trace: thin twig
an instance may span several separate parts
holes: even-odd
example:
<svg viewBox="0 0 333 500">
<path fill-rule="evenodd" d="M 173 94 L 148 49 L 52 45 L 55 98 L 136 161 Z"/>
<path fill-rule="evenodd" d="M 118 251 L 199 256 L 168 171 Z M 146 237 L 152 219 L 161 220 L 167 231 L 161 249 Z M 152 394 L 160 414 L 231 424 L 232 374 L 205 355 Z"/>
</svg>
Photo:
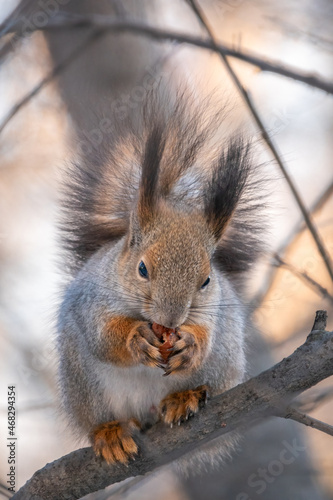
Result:
<svg viewBox="0 0 333 500">
<path fill-rule="evenodd" d="M 226 51 L 217 42 L 214 35 L 207 22 L 203 13 L 199 8 L 194 0 L 189 0 L 197 16 L 210 36 L 212 41 L 210 49 L 214 50 L 219 53 L 232 79 L 240 92 L 261 132 L 263 138 L 267 144 L 285 177 L 288 184 L 302 213 L 308 227 L 323 259 L 328 272 L 333 282 L 333 266 L 330 257 L 306 207 L 278 153 L 276 148 L 264 126 L 262 121 L 257 112 L 248 93 L 243 86 L 235 73 L 229 63 Z M 23 106 L 47 83 L 59 72 L 64 68 L 56 71 L 57 67 L 43 82 L 39 85 L 12 109 L 7 116 L 0 128 L 0 133 L 17 111 Z M 148 35 L 147 27 L 140 25 L 134 25 L 130 26 L 119 23 L 113 26 L 113 30 L 123 31 L 127 30 L 136 31 Z M 84 18 L 78 21 L 77 26 L 90 26 L 93 20 Z M 170 34 L 161 36 L 161 33 L 155 31 L 154 36 L 162 38 L 173 38 Z M 49 23 L 47 27 L 55 27 L 59 28 L 59 25 L 53 25 Z M 111 25 L 109 25 L 104 29 L 111 29 Z M 148 33 L 152 36 L 153 29 Z M 183 36 L 183 41 L 187 41 Z M 97 16 L 92 16 L 96 19 Z"/>
<path fill-rule="evenodd" d="M 294 26 L 292 23 L 288 23 L 285 19 L 279 19 L 274 16 L 265 16 L 269 21 L 277 25 L 281 29 L 285 31 L 289 36 L 290 34 L 299 38 L 300 36 L 308 38 L 313 44 L 314 40 L 316 45 L 319 43 L 323 49 L 331 51 L 333 47 L 333 40 L 319 35 L 318 33 L 310 32 L 303 30 L 298 26 Z"/>
<path fill-rule="evenodd" d="M 13 497 L 13 493 L 10 492 L 6 486 L 1 483 L 0 484 L 0 493 L 5 496 L 4 497 L 8 498 L 12 498 Z"/>
<path fill-rule="evenodd" d="M 11 52 L 13 51 L 16 45 L 19 41 L 23 39 L 26 34 L 23 32 L 24 26 L 24 22 L 32 11 L 35 1 L 36 0 L 27 0 L 19 2 L 17 6 L 9 15 L 0 26 L 0 39 L 7 34 L 14 33 L 14 37 L 13 35 L 8 42 L 3 45 L 0 49 L 0 61 L 5 57 Z M 22 22 L 19 22 L 18 30 L 14 27 L 18 25 L 17 21 L 22 19 Z"/>
<path fill-rule="evenodd" d="M 98 27 L 110 31 L 120 32 L 129 31 L 135 34 L 149 36 L 155 39 L 162 40 L 170 40 L 179 43 L 186 43 L 203 48 L 219 52 L 223 52 L 228 56 L 233 57 L 258 67 L 263 71 L 269 71 L 299 81 L 327 92 L 333 95 L 333 84 L 325 81 L 315 76 L 298 72 L 274 62 L 268 62 L 256 56 L 234 50 L 224 45 L 218 44 L 218 50 L 211 41 L 207 41 L 194 37 L 157 29 L 149 26 L 128 22 L 116 22 L 100 16 L 75 16 L 75 20 L 59 21 L 52 20 L 43 28 L 35 28 L 36 30 L 45 30 L 69 28 L 74 27 L 78 28 L 83 27 Z M 41 82 L 40 87 L 36 86 L 34 90 L 25 96 L 13 109 L 13 113 L 9 112 L 5 121 L 0 128 L 0 132 L 5 127 L 10 120 L 32 97 L 36 95 L 45 84 Z M 18 29 L 18 26 L 14 24 L 9 31 Z"/>
<path fill-rule="evenodd" d="M 291 419 L 298 422 L 311 427 L 327 434 L 333 436 L 333 426 L 300 412 L 294 408 L 288 407 L 286 411 L 287 413 L 282 417 L 284 418 Z"/>
<path fill-rule="evenodd" d="M 61 29 L 97 27 L 110 31 L 119 32 L 130 32 L 134 34 L 147 36 L 157 40 L 166 40 L 173 41 L 177 43 L 185 43 L 217 52 L 222 52 L 226 55 L 240 60 L 257 67 L 263 71 L 271 72 L 303 83 L 333 95 L 333 83 L 325 80 L 319 77 L 314 74 L 298 71 L 274 61 L 268 61 L 256 55 L 233 49 L 223 44 L 217 44 L 218 50 L 211 40 L 206 40 L 193 36 L 171 31 L 159 29 L 148 25 L 137 23 L 133 21 L 118 21 L 108 16 L 94 15 L 82 15 L 58 16 L 58 20 L 55 18 L 49 20 L 48 24 L 43 27 L 39 27 L 31 28 L 28 33 L 39 30 L 48 31 Z M 20 28 L 20 22 L 19 20 L 10 27 L 9 32 L 19 32 Z"/>
<path fill-rule="evenodd" d="M 333 296 L 329 293 L 327 289 L 325 288 L 312 278 L 304 271 L 301 271 L 291 264 L 286 262 L 276 253 L 274 255 L 276 262 L 275 266 L 279 267 L 283 267 L 289 270 L 289 271 L 300 279 L 319 295 L 329 301 L 333 306 Z"/>
<path fill-rule="evenodd" d="M 275 266 L 271 266 L 266 276 L 264 284 L 255 296 L 251 301 L 251 307 L 256 308 L 262 304 L 264 300 L 274 281 L 278 268 Z M 281 258 L 285 253 L 290 244 L 294 241 L 298 234 L 305 230 L 307 226 L 306 225 L 303 219 L 299 222 L 298 222 L 278 249 L 272 256 L 277 255 Z M 330 198 L 333 193 L 333 180 L 324 190 L 319 196 L 310 209 L 310 213 L 312 217 L 321 209 Z"/>
<path fill-rule="evenodd" d="M 12 107 L 0 125 L 0 134 L 12 119 L 18 112 L 24 106 L 44 88 L 50 81 L 61 73 L 85 50 L 96 38 L 106 33 L 106 30 L 103 29 L 96 31 L 81 45 L 70 54 L 66 59 L 62 61 L 43 79 L 29 92 L 18 102 Z M 177 48 L 173 47 L 170 52 L 156 62 L 155 66 L 159 65 L 160 66 L 164 65 L 171 55 L 174 55 Z"/>
<path fill-rule="evenodd" d="M 302 199 L 281 158 L 258 113 L 248 93 L 232 68 L 225 53 L 218 46 L 217 40 L 208 22 L 204 13 L 195 0 L 187 0 L 191 5 L 194 12 L 202 25 L 210 36 L 216 50 L 219 54 L 231 78 L 235 84 L 247 105 L 261 133 L 264 140 L 271 151 L 290 188 L 299 207 L 320 253 L 323 259 L 328 272 L 333 282 L 333 264 L 322 240 Z"/>
<path fill-rule="evenodd" d="M 312 217 L 321 209 L 330 198 L 333 193 L 333 180 L 323 191 L 319 196 L 312 206 L 309 211 Z M 286 247 L 291 243 L 298 234 L 306 229 L 306 225 L 303 219 L 299 221 L 290 233 L 277 250 L 276 253 L 281 254 L 285 251 Z"/>
<path fill-rule="evenodd" d="M 19 110 L 23 107 L 35 96 L 49 83 L 57 76 L 62 72 L 90 46 L 94 42 L 106 32 L 101 30 L 96 30 L 81 44 L 72 51 L 67 57 L 54 67 L 52 71 L 48 73 L 46 77 L 45 77 L 13 107 L 10 110 L 0 125 L 0 135 L 4 129 L 15 115 L 17 114 Z"/>
</svg>

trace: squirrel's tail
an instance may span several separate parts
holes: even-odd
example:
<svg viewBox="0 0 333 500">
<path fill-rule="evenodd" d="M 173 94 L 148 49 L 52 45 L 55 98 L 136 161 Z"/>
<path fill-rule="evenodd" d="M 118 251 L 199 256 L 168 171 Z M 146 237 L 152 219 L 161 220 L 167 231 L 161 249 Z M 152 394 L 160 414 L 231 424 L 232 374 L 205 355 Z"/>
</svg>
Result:
<svg viewBox="0 0 333 500">
<path fill-rule="evenodd" d="M 112 141 L 105 133 L 102 142 L 92 148 L 69 168 L 66 180 L 62 226 L 65 246 L 70 251 L 72 268 L 78 269 L 91 255 L 108 242 L 115 241 L 125 235 L 129 228 L 131 213 L 149 207 L 150 197 L 164 198 L 179 211 L 202 210 L 209 216 L 217 218 L 211 223 L 220 237 L 214 258 L 218 266 L 231 274 L 246 270 L 258 255 L 262 246 L 262 221 L 257 215 L 263 203 L 261 189 L 249 144 L 239 134 L 228 139 L 221 139 L 218 133 L 223 123 L 224 111 L 220 109 L 214 111 L 209 98 L 197 105 L 193 96 L 181 91 L 174 100 L 166 96 L 157 98 L 151 95 L 142 110 L 142 121 L 139 132 L 120 120 L 116 120 L 111 129 Z"/>
</svg>

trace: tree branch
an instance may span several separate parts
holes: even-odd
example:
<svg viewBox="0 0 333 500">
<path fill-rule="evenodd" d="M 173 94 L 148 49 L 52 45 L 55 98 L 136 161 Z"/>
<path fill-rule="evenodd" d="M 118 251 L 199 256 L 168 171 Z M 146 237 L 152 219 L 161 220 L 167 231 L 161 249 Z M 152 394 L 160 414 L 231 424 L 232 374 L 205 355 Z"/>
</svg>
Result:
<svg viewBox="0 0 333 500">
<path fill-rule="evenodd" d="M 55 19 L 49 21 L 42 29 L 55 29 L 73 27 L 73 22 L 76 27 L 97 27 L 103 32 L 106 30 L 112 30 L 115 32 L 123 32 L 127 31 L 152 37 L 156 39 L 168 39 L 184 43 L 188 43 L 212 50 L 219 53 L 233 81 L 241 94 L 259 129 L 263 138 L 275 159 L 287 182 L 300 209 L 305 221 L 321 255 L 330 276 L 333 282 L 333 264 L 320 235 L 296 187 L 285 166 L 277 149 L 267 131 L 249 95 L 230 65 L 227 56 L 232 56 L 236 57 L 236 51 L 232 51 L 219 44 L 210 27 L 202 11 L 194 0 L 189 0 L 196 15 L 210 36 L 212 41 L 207 42 L 182 35 L 174 34 L 139 24 L 133 23 L 122 23 L 108 19 L 104 16 L 95 15 L 85 16 L 71 16 L 70 24 L 63 21 L 60 15 L 58 21 Z M 55 76 L 51 73 L 45 80 L 30 93 L 25 96 L 9 113 L 0 127 L 0 133 L 18 110 L 28 102 L 47 82 Z M 8 31 L 15 30 L 15 26 L 22 32 L 22 25 L 17 21 Z M 329 83 L 325 90 L 333 94 L 333 85 Z M 29 30 L 29 33 L 40 28 L 32 26 Z M 313 82 L 313 78 L 309 77 L 309 82 Z M 0 31 L 3 27 L 4 26 L 0 26 Z M 254 63 L 253 59 L 250 64 Z"/>
<path fill-rule="evenodd" d="M 277 267 L 282 267 L 290 271 L 294 275 L 296 276 L 319 295 L 330 302 L 333 306 L 333 296 L 329 293 L 327 289 L 323 287 L 323 286 L 307 274 L 307 272 L 298 270 L 295 266 L 285 261 L 276 253 L 274 253 L 273 256 L 276 262 L 274 265 Z"/>
<path fill-rule="evenodd" d="M 29 26 L 29 34 L 34 31 L 43 30 L 53 30 L 75 28 L 85 28 L 94 27 L 116 32 L 130 32 L 134 34 L 147 36 L 157 40 L 166 40 L 173 41 L 177 43 L 184 43 L 210 50 L 216 51 L 216 47 L 210 40 L 206 40 L 193 36 L 171 31 L 155 28 L 151 26 L 130 21 L 119 21 L 107 16 L 95 15 L 92 14 L 88 15 L 79 15 L 63 16 L 53 17 L 44 27 L 39 27 Z M 333 95 L 333 83 L 325 80 L 312 73 L 305 73 L 286 66 L 274 61 L 269 61 L 250 53 L 233 49 L 225 45 L 218 43 L 218 52 L 223 51 L 226 55 L 240 60 L 257 67 L 263 71 L 271 72 L 303 83 Z M 6 33 L 17 33 L 22 37 L 22 22 L 18 20 L 9 26 L 4 25 L 0 25 L 0 31 L 6 28 Z"/>
<path fill-rule="evenodd" d="M 306 224 L 314 240 L 332 281 L 333 281 L 333 263 L 322 239 L 303 200 L 294 183 L 272 139 L 267 131 L 261 118 L 249 94 L 234 71 L 225 52 L 218 47 L 218 42 L 206 17 L 203 11 L 196 0 L 188 0 L 196 16 L 210 37 L 215 48 L 219 54 L 231 78 L 247 106 L 257 126 L 261 133 L 263 139 L 268 147 L 285 178 L 287 183 L 304 218 Z"/>
<path fill-rule="evenodd" d="M 90 447 L 75 451 L 47 465 L 36 473 L 13 498 L 17 500 L 33 499 L 35 494 L 40 500 L 73 500 L 126 478 L 145 474 L 181 456 L 218 437 L 254 424 L 264 418 L 274 415 L 288 417 L 288 410 L 283 411 L 297 395 L 333 374 L 333 332 L 326 332 L 326 311 L 318 311 L 312 331 L 303 345 L 287 358 L 259 375 L 212 399 L 204 409 L 192 419 L 182 425 L 170 429 L 160 422 L 141 436 L 140 456 L 128 466 L 123 465 L 109 466 L 101 459 L 96 457 Z"/>
<path fill-rule="evenodd" d="M 4 497 L 8 498 L 12 498 L 13 494 L 10 492 L 8 490 L 7 486 L 1 483 L 0 484 L 0 492 Z"/>
<path fill-rule="evenodd" d="M 234 52 L 218 44 L 216 39 L 205 18 L 203 13 L 194 0 L 189 0 L 195 13 L 211 38 L 211 42 L 206 47 L 219 53 L 231 77 L 242 96 L 250 111 L 260 131 L 263 138 L 274 157 L 287 182 L 300 209 L 305 221 L 321 255 L 330 276 L 333 282 L 333 265 L 329 254 L 326 249 L 325 245 L 299 193 L 282 160 L 255 107 L 249 94 L 244 87 L 230 65 L 227 56 Z M 101 27 L 104 26 L 104 29 L 98 30 L 93 36 L 94 39 L 104 33 L 106 29 L 117 31 L 129 31 L 136 33 L 145 34 L 154 38 L 171 39 L 176 40 L 175 35 L 163 32 L 150 27 L 139 25 L 122 23 L 114 24 L 110 23 L 106 25 L 100 20 L 101 16 L 84 16 L 80 16 L 76 22 L 76 26 L 86 27 L 92 25 Z M 0 126 L 0 133 L 21 108 L 58 74 L 85 49 L 85 43 L 71 54 L 66 60 L 62 62 L 29 93 L 11 109 Z M 58 28 L 60 27 L 64 28 L 64 24 L 59 22 L 54 25 L 51 21 L 42 29 Z M 177 41 L 190 43 L 190 38 L 179 34 Z M 196 40 L 195 45 L 204 47 L 201 40 Z"/>
<path fill-rule="evenodd" d="M 21 108 L 23 107 L 47 85 L 57 76 L 60 74 L 75 60 L 93 43 L 105 33 L 100 30 L 96 30 L 77 47 L 73 49 L 73 51 L 50 71 L 38 84 L 10 109 L 0 125 L 0 135 L 4 129 Z"/>
<path fill-rule="evenodd" d="M 330 199 L 333 194 L 333 179 L 323 190 L 315 201 L 311 207 L 310 212 L 312 216 L 313 216 L 325 206 L 326 202 Z M 278 254 L 283 253 L 287 246 L 291 243 L 295 236 L 305 230 L 306 226 L 303 220 L 301 220 L 287 238 L 286 238 L 277 251 Z"/>
<path fill-rule="evenodd" d="M 269 271 L 266 276 L 264 284 L 251 301 L 251 308 L 258 308 L 263 302 L 274 281 L 277 271 L 277 266 L 271 266 Z M 284 254 L 285 254 L 288 247 L 300 233 L 304 231 L 307 227 L 302 217 L 301 222 L 297 222 L 295 226 L 277 250 L 272 253 L 272 257 L 278 256 L 281 260 Z M 314 217 L 317 212 L 320 211 L 333 194 L 333 180 L 322 192 L 316 200 L 310 209 L 311 217 Z"/>
<path fill-rule="evenodd" d="M 293 420 L 321 431 L 329 435 L 333 436 L 333 426 L 300 412 L 294 408 L 290 407 L 287 409 L 287 413 L 284 418 L 292 419 Z"/>
</svg>

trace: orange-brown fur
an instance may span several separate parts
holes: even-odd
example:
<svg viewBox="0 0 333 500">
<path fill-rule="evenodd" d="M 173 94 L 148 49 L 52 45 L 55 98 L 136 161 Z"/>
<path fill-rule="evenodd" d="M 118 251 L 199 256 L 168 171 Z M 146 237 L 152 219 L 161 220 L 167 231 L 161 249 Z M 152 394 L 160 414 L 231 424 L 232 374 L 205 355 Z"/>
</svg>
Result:
<svg viewBox="0 0 333 500">
<path fill-rule="evenodd" d="M 202 361 L 206 349 L 209 342 L 209 335 L 207 330 L 205 327 L 198 325 L 189 325 L 183 324 L 178 331 L 180 338 L 174 345 L 171 357 L 170 356 L 166 370 L 166 374 L 178 372 L 185 374 L 199 367 Z"/>
<path fill-rule="evenodd" d="M 261 199 L 257 197 L 248 142 L 239 137 L 230 138 L 225 146 L 209 144 L 215 133 L 215 121 L 209 119 L 204 106 L 192 107 L 184 96 L 179 96 L 174 110 L 163 102 L 159 110 L 149 102 L 150 112 L 144 117 L 142 135 L 125 130 L 115 148 L 95 151 L 97 158 L 86 156 L 71 170 L 64 225 L 67 248 L 71 250 L 73 279 L 66 292 L 59 316 L 59 343 L 61 384 L 65 409 L 76 426 L 92 437 L 95 451 L 109 461 L 126 461 L 137 451 L 128 418 L 137 417 L 143 424 L 150 421 L 151 408 L 161 406 L 164 421 L 170 424 L 179 422 L 198 410 L 207 393 L 206 383 L 216 394 L 241 381 L 245 367 L 244 334 L 247 324 L 247 312 L 237 291 L 239 273 L 248 269 L 259 253 L 261 238 L 261 223 L 256 215 Z M 159 348 L 161 344 L 149 326 L 154 323 L 177 330 L 179 338 L 171 350 L 167 365 L 163 364 Z"/>
<path fill-rule="evenodd" d="M 204 385 L 196 388 L 196 389 L 173 393 L 164 398 L 161 402 L 160 407 L 160 412 L 165 423 L 171 426 L 176 423 L 180 423 L 199 411 L 199 407 L 205 405 L 208 397 L 209 389 L 206 385 Z"/>
<path fill-rule="evenodd" d="M 103 333 L 102 343 L 108 348 L 107 352 L 104 351 L 105 357 L 108 360 L 119 366 L 129 366 L 140 363 L 146 364 L 148 366 L 158 366 L 162 361 L 158 348 L 160 343 L 150 328 L 147 322 L 137 320 L 124 316 L 113 316 L 107 323 Z"/>
<path fill-rule="evenodd" d="M 134 457 L 138 451 L 138 447 L 133 438 L 138 432 L 140 428 L 139 422 L 135 419 L 131 419 L 126 422 L 112 421 L 100 425 L 93 430 L 90 437 L 93 445 L 94 450 L 97 456 L 102 456 L 109 464 L 119 462 L 127 464 L 129 459 Z"/>
</svg>

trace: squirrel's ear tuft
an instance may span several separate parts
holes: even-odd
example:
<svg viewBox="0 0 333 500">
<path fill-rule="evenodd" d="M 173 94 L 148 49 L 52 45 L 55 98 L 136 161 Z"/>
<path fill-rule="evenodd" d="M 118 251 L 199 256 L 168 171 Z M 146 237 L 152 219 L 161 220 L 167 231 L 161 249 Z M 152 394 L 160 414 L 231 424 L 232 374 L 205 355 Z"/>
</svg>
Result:
<svg viewBox="0 0 333 500">
<path fill-rule="evenodd" d="M 156 124 L 150 132 L 146 141 L 142 166 L 142 171 L 139 191 L 138 214 L 138 220 L 142 228 L 151 220 L 155 213 L 159 194 L 158 189 L 159 174 L 160 166 L 165 146 L 165 139 L 161 125 Z"/>
<path fill-rule="evenodd" d="M 138 220 L 137 216 L 135 213 L 131 213 L 130 220 L 128 235 L 127 243 L 129 248 L 132 248 L 136 246 L 141 245 L 140 244 L 142 240 L 142 233 L 139 221 Z"/>
<path fill-rule="evenodd" d="M 204 211 L 206 220 L 217 242 L 226 228 L 246 188 L 250 170 L 250 148 L 249 144 L 244 142 L 242 138 L 234 138 L 230 140 L 227 148 L 219 157 L 213 169 L 211 178 L 208 183 L 204 192 Z"/>
</svg>

